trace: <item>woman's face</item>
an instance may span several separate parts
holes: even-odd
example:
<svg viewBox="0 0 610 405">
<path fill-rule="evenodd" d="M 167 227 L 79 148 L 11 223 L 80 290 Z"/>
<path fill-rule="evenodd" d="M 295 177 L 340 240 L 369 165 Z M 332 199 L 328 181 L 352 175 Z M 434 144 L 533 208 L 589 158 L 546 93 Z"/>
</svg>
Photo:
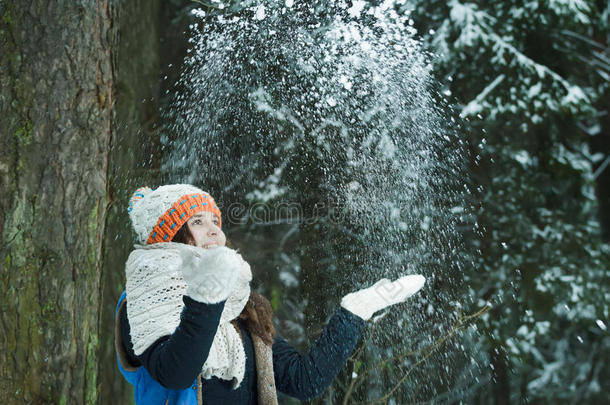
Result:
<svg viewBox="0 0 610 405">
<path fill-rule="evenodd" d="M 207 211 L 203 211 L 195 214 L 187 221 L 187 225 L 195 242 L 195 246 L 205 248 L 207 249 L 218 246 L 225 246 L 226 240 L 225 235 L 219 226 L 219 220 L 217 216 L 211 212 Z"/>
</svg>

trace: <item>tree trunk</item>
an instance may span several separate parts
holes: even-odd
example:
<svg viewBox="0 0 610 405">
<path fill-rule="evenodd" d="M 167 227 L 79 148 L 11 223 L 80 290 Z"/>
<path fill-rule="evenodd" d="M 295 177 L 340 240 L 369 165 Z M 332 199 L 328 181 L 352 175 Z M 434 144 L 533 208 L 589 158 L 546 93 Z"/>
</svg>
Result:
<svg viewBox="0 0 610 405">
<path fill-rule="evenodd" d="M 120 38 L 113 52 L 113 65 L 115 69 L 116 110 L 110 147 L 108 179 L 109 189 L 109 201 L 103 252 L 101 317 L 99 362 L 98 369 L 100 384 L 100 404 L 129 403 L 133 402 L 133 390 L 118 370 L 114 346 L 114 314 L 117 301 L 125 286 L 124 266 L 133 244 L 131 225 L 127 210 L 128 200 L 135 189 L 142 186 L 155 187 L 158 183 L 158 158 L 159 86 L 160 65 L 159 60 L 159 0 L 130 0 L 120 4 L 117 8 L 116 23 Z"/>
<path fill-rule="evenodd" d="M 0 155 L 0 266 L 1 274 L 0 393 L 7 403 L 126 403 L 131 397 L 131 391 L 118 372 L 113 345 L 113 319 L 116 300 L 124 285 L 123 266 L 132 243 L 131 232 L 125 207 L 132 190 L 155 177 L 157 141 L 159 56 L 158 47 L 159 1 L 130 1 L 117 5 L 113 0 L 73 2 L 7 2 L 0 0 L 0 141 L 5 153 Z"/>
<path fill-rule="evenodd" d="M 490 348 L 489 356 L 492 369 L 492 383 L 491 388 L 495 405 L 508 405 L 510 402 L 510 382 L 508 364 L 508 360 L 504 348 L 499 345 L 495 345 Z"/>
<path fill-rule="evenodd" d="M 1 64 L 0 109 L 3 152 L 0 156 L 0 185 L 1 292 L 0 392 L 5 403 L 93 403 L 97 401 L 98 389 L 97 369 L 100 322 L 102 241 L 106 217 L 108 156 L 114 100 L 111 54 L 112 45 L 111 24 L 112 4 L 110 0 L 72 2 L 64 0 L 51 3 L 41 0 L 0 2 L 0 43 Z"/>
</svg>

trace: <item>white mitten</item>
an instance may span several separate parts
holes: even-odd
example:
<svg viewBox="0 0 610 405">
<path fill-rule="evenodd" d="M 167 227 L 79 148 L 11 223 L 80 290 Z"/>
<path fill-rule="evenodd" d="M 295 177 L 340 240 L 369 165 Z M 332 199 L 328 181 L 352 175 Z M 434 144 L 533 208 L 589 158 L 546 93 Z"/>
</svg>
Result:
<svg viewBox="0 0 610 405">
<path fill-rule="evenodd" d="M 400 278 L 393 282 L 388 279 L 384 278 L 380 280 L 370 287 L 353 292 L 344 296 L 341 301 L 341 306 L 349 311 L 365 320 L 370 319 L 373 314 L 378 311 L 392 305 L 403 302 L 422 288 L 425 282 L 425 278 L 421 275 L 408 275 Z"/>
<path fill-rule="evenodd" d="M 182 269 L 183 277 L 187 285 L 187 295 L 197 301 L 205 303 L 217 303 L 227 299 L 236 283 L 242 266 L 249 266 L 236 251 L 226 247 L 217 247 L 209 249 L 205 249 L 187 245 L 183 245 L 180 249 L 180 254 L 182 261 Z"/>
</svg>

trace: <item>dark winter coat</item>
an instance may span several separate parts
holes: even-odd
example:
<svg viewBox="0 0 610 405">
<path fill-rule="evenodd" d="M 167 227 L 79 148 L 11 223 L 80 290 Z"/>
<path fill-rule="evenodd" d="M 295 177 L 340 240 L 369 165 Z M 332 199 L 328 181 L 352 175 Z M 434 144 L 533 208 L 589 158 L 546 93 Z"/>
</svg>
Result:
<svg viewBox="0 0 610 405">
<path fill-rule="evenodd" d="M 239 389 L 231 390 L 231 382 L 214 377 L 210 379 L 202 379 L 199 374 L 206 357 L 192 354 L 209 352 L 225 303 L 206 304 L 184 297 L 184 308 L 179 325 L 173 335 L 160 338 L 138 357 L 134 354 L 131 342 L 123 294 L 117 306 L 116 327 L 116 346 L 120 370 L 128 381 L 135 386 L 136 405 L 145 404 L 258 404 L 257 375 L 252 337 L 241 320 L 236 320 L 243 340 L 246 357 L 246 372 Z M 342 368 L 355 346 L 365 325 L 365 321 L 341 307 L 333 315 L 322 333 L 306 355 L 301 355 L 282 337 L 276 336 L 272 346 L 274 378 L 277 390 L 300 400 L 310 400 L 322 394 L 331 383 Z"/>
</svg>

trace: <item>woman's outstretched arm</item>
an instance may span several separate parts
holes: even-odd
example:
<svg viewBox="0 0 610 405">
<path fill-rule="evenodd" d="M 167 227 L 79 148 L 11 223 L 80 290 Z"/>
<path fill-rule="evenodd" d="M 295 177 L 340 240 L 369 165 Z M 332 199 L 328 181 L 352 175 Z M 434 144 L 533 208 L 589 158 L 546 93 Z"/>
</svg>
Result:
<svg viewBox="0 0 610 405">
<path fill-rule="evenodd" d="M 322 394 L 328 387 L 345 364 L 348 358 L 353 351 L 365 326 L 366 322 L 361 318 L 342 307 L 340 307 L 331 318 L 320 336 L 314 343 L 306 355 L 301 355 L 285 340 L 278 335 L 275 339 L 273 345 L 273 361 L 276 386 L 279 391 L 301 400 L 310 400 Z"/>
<path fill-rule="evenodd" d="M 320 395 L 332 382 L 344 365 L 348 357 L 353 351 L 367 320 L 376 312 L 395 304 L 403 302 L 422 288 L 426 279 L 420 275 L 409 275 L 401 277 L 393 282 L 385 278 L 380 280 L 372 286 L 348 294 L 342 298 L 340 307 L 330 320 L 321 335 L 312 346 L 307 355 L 302 356 L 281 337 L 276 338 L 273 345 L 273 356 L 275 379 L 277 387 L 280 391 L 302 400 L 310 400 Z"/>
</svg>

